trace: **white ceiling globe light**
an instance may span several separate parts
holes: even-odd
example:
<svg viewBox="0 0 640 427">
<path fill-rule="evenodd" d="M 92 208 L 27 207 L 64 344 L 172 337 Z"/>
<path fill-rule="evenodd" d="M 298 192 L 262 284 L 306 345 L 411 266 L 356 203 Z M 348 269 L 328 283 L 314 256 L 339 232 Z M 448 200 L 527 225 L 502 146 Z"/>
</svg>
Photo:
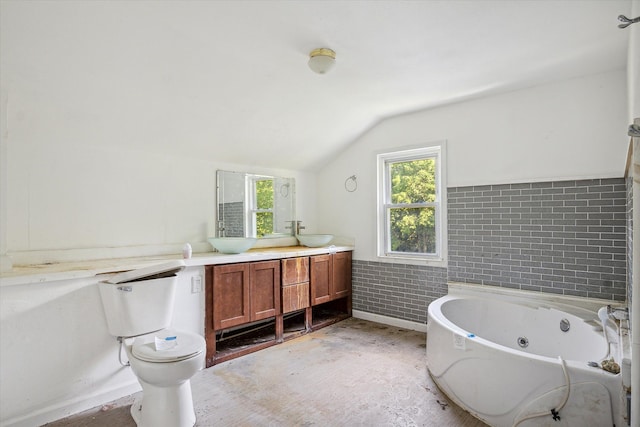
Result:
<svg viewBox="0 0 640 427">
<path fill-rule="evenodd" d="M 333 66 L 335 62 L 336 55 L 334 51 L 328 48 L 318 48 L 310 51 L 310 58 L 308 64 L 311 70 L 319 74 L 324 74 L 328 72 Z"/>
</svg>

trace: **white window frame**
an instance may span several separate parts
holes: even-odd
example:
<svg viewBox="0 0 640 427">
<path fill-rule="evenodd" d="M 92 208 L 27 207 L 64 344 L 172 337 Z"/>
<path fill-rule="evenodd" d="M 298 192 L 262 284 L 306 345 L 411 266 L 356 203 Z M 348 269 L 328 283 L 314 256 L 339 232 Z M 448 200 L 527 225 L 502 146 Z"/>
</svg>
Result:
<svg viewBox="0 0 640 427">
<path fill-rule="evenodd" d="M 402 148 L 396 151 L 377 154 L 377 254 L 378 258 L 387 262 L 428 265 L 443 267 L 447 267 L 447 233 L 446 164 L 446 141 L 439 141 L 416 147 Z M 436 197 L 434 203 L 426 203 L 422 206 L 435 208 L 436 248 L 435 254 L 404 253 L 390 251 L 390 241 L 387 212 L 392 205 L 390 199 L 391 185 L 390 187 L 388 164 L 398 162 L 424 159 L 431 158 L 435 159 Z"/>
<path fill-rule="evenodd" d="M 274 212 L 273 205 L 271 209 L 258 209 L 257 204 L 257 193 L 256 189 L 258 181 L 267 180 L 273 180 L 273 177 L 269 176 L 255 175 L 248 175 L 245 179 L 245 230 L 251 230 L 250 237 L 257 237 L 257 213 L 264 212 Z"/>
</svg>

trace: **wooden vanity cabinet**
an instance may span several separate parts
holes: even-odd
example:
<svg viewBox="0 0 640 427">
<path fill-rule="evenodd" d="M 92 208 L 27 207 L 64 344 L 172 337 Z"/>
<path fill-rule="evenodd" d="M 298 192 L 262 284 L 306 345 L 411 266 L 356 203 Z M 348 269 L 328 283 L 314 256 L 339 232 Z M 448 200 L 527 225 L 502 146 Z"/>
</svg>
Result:
<svg viewBox="0 0 640 427">
<path fill-rule="evenodd" d="M 334 300 L 350 296 L 351 295 L 352 275 L 352 269 L 351 265 L 352 259 L 351 252 L 337 252 L 339 253 L 311 256 L 310 259 L 310 275 L 311 297 L 311 305 L 316 305 L 325 303 Z"/>
<path fill-rule="evenodd" d="M 278 260 L 259 262 L 213 266 L 213 326 L 215 330 L 225 329 L 242 324 L 277 316 L 280 312 L 280 264 Z"/>
<path fill-rule="evenodd" d="M 316 330 L 350 317 L 352 313 L 352 299 L 351 295 L 352 285 L 352 253 L 348 251 L 324 255 L 310 256 L 311 315 L 311 330 Z"/>
<path fill-rule="evenodd" d="M 210 367 L 216 363 L 249 353 L 276 343 L 276 337 L 282 335 L 282 322 L 277 320 L 281 313 L 281 293 L 280 260 L 206 266 L 205 293 L 205 339 L 207 344 L 206 361 L 206 366 Z M 228 329 L 263 320 L 268 322 L 270 318 L 274 319 L 272 323 L 275 328 L 274 339 L 261 341 L 259 345 L 244 347 L 238 351 L 226 350 L 221 353 L 217 340 L 217 335 L 222 334 Z"/>
<path fill-rule="evenodd" d="M 298 257 L 292 258 L 282 259 L 282 313 L 281 317 L 283 335 L 277 338 L 282 341 L 291 339 L 311 331 L 312 313 L 310 304 L 309 267 L 309 257 Z"/>
<path fill-rule="evenodd" d="M 207 346 L 206 367 L 269 347 L 351 316 L 351 251 L 331 254 L 231 264 L 211 265 L 205 267 L 205 337 Z"/>
</svg>

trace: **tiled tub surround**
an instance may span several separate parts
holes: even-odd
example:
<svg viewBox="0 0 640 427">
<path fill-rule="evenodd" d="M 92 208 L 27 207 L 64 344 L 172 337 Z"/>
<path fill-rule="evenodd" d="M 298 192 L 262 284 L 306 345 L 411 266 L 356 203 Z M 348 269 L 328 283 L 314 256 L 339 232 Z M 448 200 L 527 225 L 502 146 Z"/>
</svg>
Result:
<svg viewBox="0 0 640 427">
<path fill-rule="evenodd" d="M 448 188 L 448 230 L 449 256 L 448 279 L 452 281 L 475 283 L 528 290 L 622 301 L 626 299 L 626 209 L 627 198 L 625 180 L 621 178 Z"/>
<path fill-rule="evenodd" d="M 620 301 L 626 300 L 626 277 L 627 191 L 624 178 L 461 187 L 448 189 L 448 269 L 413 265 L 353 260 L 353 309 L 423 323 L 425 323 L 428 303 L 447 294 L 447 281 L 474 283 L 509 288 Z"/>
</svg>

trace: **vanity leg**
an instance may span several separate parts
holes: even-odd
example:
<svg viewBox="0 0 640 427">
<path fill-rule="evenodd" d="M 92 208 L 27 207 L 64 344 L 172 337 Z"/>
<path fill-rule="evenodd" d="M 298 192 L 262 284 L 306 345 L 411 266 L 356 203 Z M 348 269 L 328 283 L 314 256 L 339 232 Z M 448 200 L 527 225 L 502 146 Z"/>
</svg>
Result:
<svg viewBox="0 0 640 427">
<path fill-rule="evenodd" d="M 276 342 L 278 343 L 282 343 L 283 341 L 283 316 L 284 315 L 280 314 L 275 316 L 275 328 Z"/>
<path fill-rule="evenodd" d="M 306 332 L 311 332 L 312 330 L 312 306 L 305 308 L 305 326 Z"/>
</svg>

